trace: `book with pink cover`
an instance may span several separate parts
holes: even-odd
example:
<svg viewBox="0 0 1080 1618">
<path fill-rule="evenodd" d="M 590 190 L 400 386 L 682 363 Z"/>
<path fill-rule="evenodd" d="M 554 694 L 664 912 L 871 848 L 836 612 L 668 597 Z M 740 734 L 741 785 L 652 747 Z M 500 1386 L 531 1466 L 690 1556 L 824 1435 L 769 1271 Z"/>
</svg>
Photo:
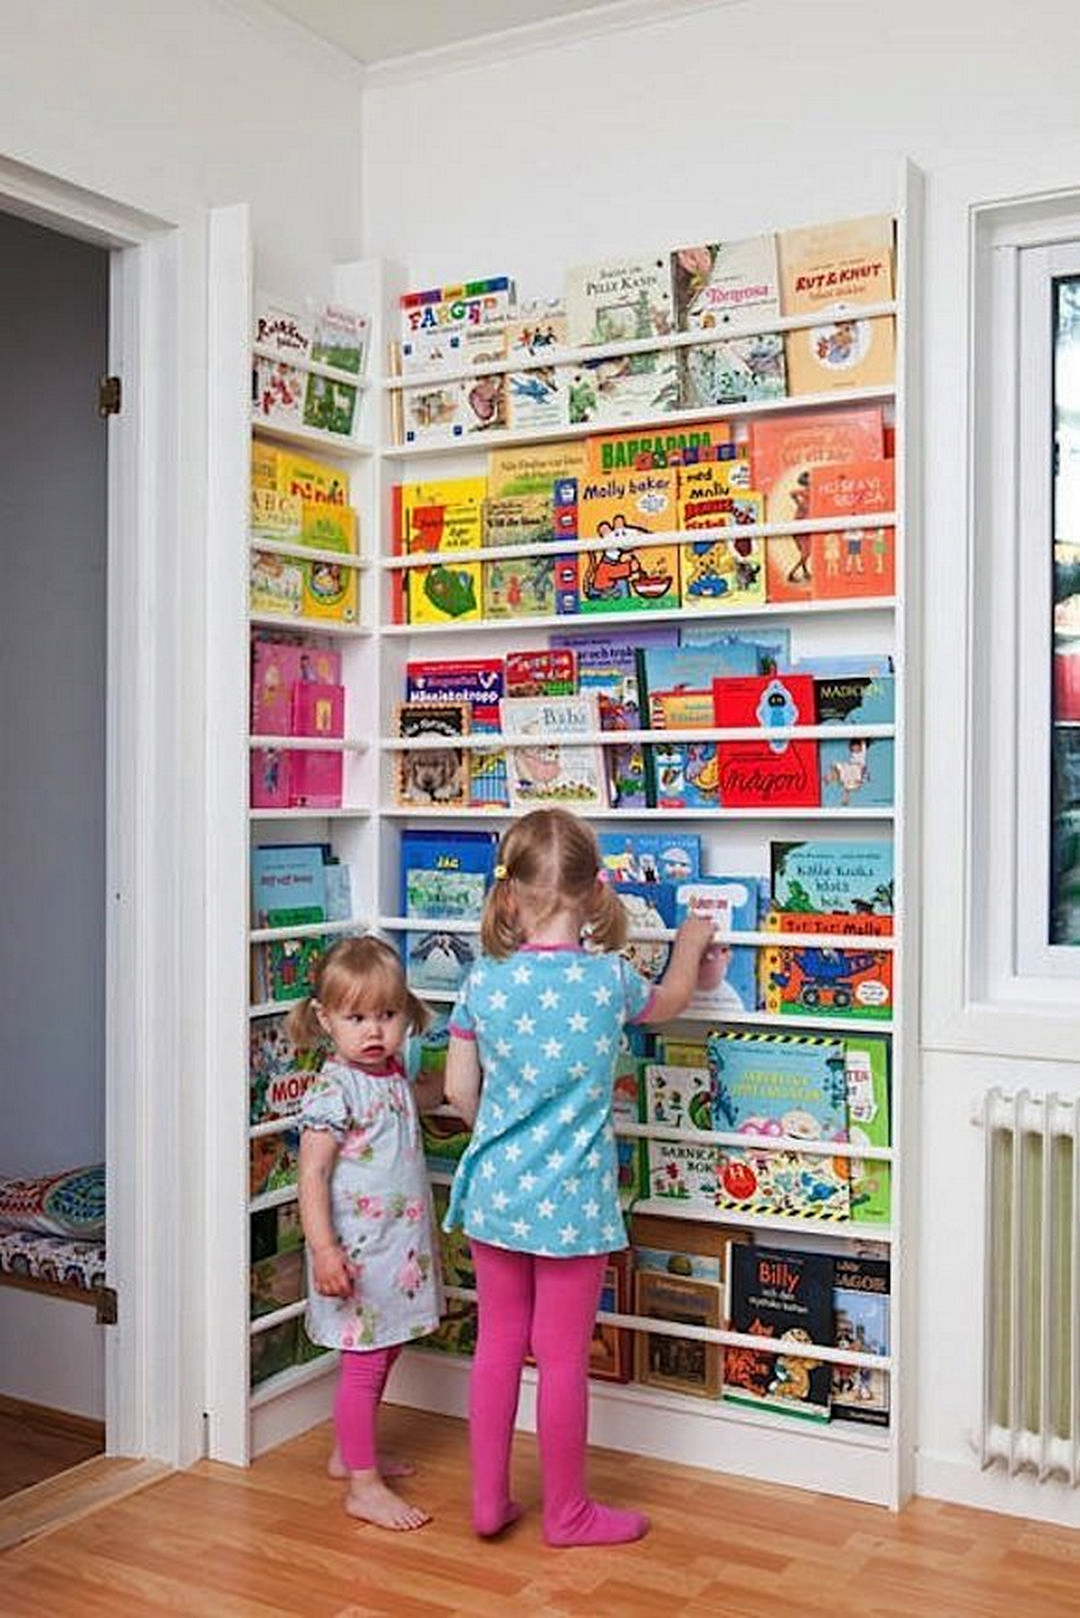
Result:
<svg viewBox="0 0 1080 1618">
<path fill-rule="evenodd" d="M 300 750 L 292 752 L 289 763 L 290 783 L 289 788 L 290 802 L 293 807 L 341 807 L 343 786 L 343 754 L 339 751 Z M 322 737 L 340 739 L 344 736 L 344 685 L 299 679 L 293 686 L 291 707 L 292 735 L 299 737 Z"/>
</svg>

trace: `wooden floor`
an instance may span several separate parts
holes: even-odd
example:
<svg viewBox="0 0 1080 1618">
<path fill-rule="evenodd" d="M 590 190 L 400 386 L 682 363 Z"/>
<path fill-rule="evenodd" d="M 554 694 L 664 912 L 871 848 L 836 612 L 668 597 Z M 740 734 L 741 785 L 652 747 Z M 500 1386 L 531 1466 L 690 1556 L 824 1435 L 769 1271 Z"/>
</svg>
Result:
<svg viewBox="0 0 1080 1618">
<path fill-rule="evenodd" d="M 0 1500 L 77 1465 L 104 1450 L 103 1430 L 99 1424 L 83 1423 L 83 1430 L 49 1421 L 36 1412 L 36 1407 L 9 1408 L 15 1401 L 7 1401 L 0 1409 Z"/>
<path fill-rule="evenodd" d="M 166 1613 L 238 1618 L 288 1614 L 312 1618 L 405 1618 L 429 1614 L 589 1614 L 613 1618 L 783 1618 L 804 1614 L 952 1618 L 982 1615 L 1076 1618 L 1080 1613 L 1080 1534 L 933 1502 L 918 1501 L 901 1515 L 606 1452 L 593 1454 L 590 1474 L 597 1492 L 612 1501 L 643 1507 L 654 1519 L 651 1536 L 637 1545 L 601 1550 L 550 1551 L 539 1542 L 535 1442 L 518 1436 L 516 1482 L 528 1515 L 499 1543 L 479 1543 L 468 1530 L 466 1433 L 460 1422 L 393 1409 L 387 1411 L 387 1437 L 417 1458 L 421 1469 L 408 1492 L 436 1515 L 434 1523 L 417 1533 L 395 1536 L 353 1523 L 340 1511 L 340 1488 L 323 1474 L 330 1434 L 324 1428 L 286 1445 L 244 1472 L 207 1462 L 173 1475 L 68 1526 L 0 1555 L 0 1611 L 8 1618 L 98 1618 Z"/>
</svg>

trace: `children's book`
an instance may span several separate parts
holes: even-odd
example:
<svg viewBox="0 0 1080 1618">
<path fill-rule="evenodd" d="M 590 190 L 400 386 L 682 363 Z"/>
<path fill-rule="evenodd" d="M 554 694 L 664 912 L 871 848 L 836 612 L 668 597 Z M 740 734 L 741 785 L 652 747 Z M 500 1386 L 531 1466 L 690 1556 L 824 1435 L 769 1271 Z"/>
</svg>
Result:
<svg viewBox="0 0 1080 1618">
<path fill-rule="evenodd" d="M 365 368 L 370 335 L 370 322 L 367 316 L 334 303 L 323 303 L 317 307 L 314 314 L 311 359 L 320 364 L 358 376 L 362 374 Z"/>
<path fill-rule="evenodd" d="M 838 410 L 805 412 L 761 418 L 750 423 L 750 449 L 754 488 L 765 496 L 765 520 L 770 523 L 786 523 L 808 519 L 810 470 L 818 466 L 881 460 L 883 452 L 882 410 L 877 405 Z"/>
<path fill-rule="evenodd" d="M 815 596 L 822 599 L 891 595 L 895 589 L 894 528 L 866 526 L 813 534 L 813 571 Z M 813 518 L 858 515 L 893 511 L 895 503 L 895 461 L 885 460 L 810 467 L 808 515 Z"/>
<path fill-rule="evenodd" d="M 250 1346 L 249 1369 L 250 1384 L 253 1388 L 272 1377 L 290 1368 L 296 1363 L 298 1320 L 289 1319 L 251 1337 Z"/>
<path fill-rule="evenodd" d="M 308 373 L 283 359 L 255 356 L 252 363 L 252 414 L 256 424 L 287 428 L 296 428 L 304 425 L 304 402 Z"/>
<path fill-rule="evenodd" d="M 272 491 L 277 492 L 279 488 L 278 469 L 280 450 L 265 440 L 253 436 L 251 446 L 250 471 L 250 483 L 252 490 Z"/>
<path fill-rule="evenodd" d="M 253 1320 L 301 1300 L 305 1295 L 304 1253 L 301 1248 L 252 1262 L 249 1269 L 250 1316 Z"/>
<path fill-rule="evenodd" d="M 463 405 L 463 420 L 466 434 L 472 435 L 489 431 L 503 429 L 507 426 L 507 379 L 504 373 L 488 373 L 462 383 Z M 489 358 L 494 359 L 503 357 L 501 343 L 497 352 L 492 348 Z"/>
<path fill-rule="evenodd" d="M 253 340 L 256 345 L 270 350 L 285 359 L 313 359 L 312 348 L 313 331 L 311 318 L 306 313 L 286 305 L 263 290 L 256 290 L 254 302 Z"/>
<path fill-rule="evenodd" d="M 822 740 L 819 747 L 822 807 L 887 806 L 894 802 L 894 744 L 890 738 L 853 737 L 849 739 Z M 826 676 L 814 679 L 818 723 L 849 726 L 892 723 L 895 716 L 894 677 L 891 673 L 876 675 Z"/>
<path fill-rule="evenodd" d="M 744 1245 L 733 1247 L 731 1254 L 728 1313 L 731 1330 L 801 1344 L 832 1345 L 834 1260 L 831 1254 L 774 1250 Z M 832 1367 L 806 1356 L 728 1347 L 723 1352 L 723 1397 L 735 1403 L 762 1406 L 791 1415 L 822 1421 L 829 1420 Z"/>
<path fill-rule="evenodd" d="M 279 493 L 275 486 L 262 486 L 253 483 L 250 492 L 249 517 L 249 533 L 253 540 L 263 539 L 283 543 L 298 543 L 301 539 L 303 524 L 303 500 L 297 495 Z"/>
<path fill-rule="evenodd" d="M 575 694 L 577 688 L 577 655 L 571 647 L 544 650 L 507 652 L 505 660 L 506 696 L 511 697 L 563 696 Z"/>
<path fill-rule="evenodd" d="M 436 482 L 405 484 L 394 488 L 392 520 L 396 551 L 408 555 L 431 552 L 443 557 L 462 550 L 479 548 L 483 542 L 483 506 L 486 489 L 484 478 L 460 478 Z M 406 570 L 405 603 L 410 623 L 461 621 L 481 616 L 481 570 L 479 562 L 439 562 L 430 567 Z"/>
<path fill-rule="evenodd" d="M 324 877 L 326 892 L 326 919 L 331 922 L 351 920 L 353 915 L 352 888 L 352 871 L 351 866 L 333 857 L 324 864 Z"/>
<path fill-rule="evenodd" d="M 589 463 L 586 442 L 580 439 L 529 446 L 500 448 L 487 451 L 487 493 L 491 500 L 508 496 L 535 495 L 550 497 L 557 482 L 566 479 L 581 481 L 588 475 Z"/>
<path fill-rule="evenodd" d="M 641 535 L 670 533 L 677 527 L 677 475 L 673 468 L 639 472 L 612 473 L 605 478 L 589 480 L 579 488 L 578 521 L 582 539 L 604 539 L 606 548 L 581 555 L 581 613 L 591 613 L 672 608 L 680 603 L 678 545 L 672 542 L 650 546 L 640 543 Z"/>
<path fill-rule="evenodd" d="M 757 727 L 761 734 L 746 741 L 722 741 L 717 745 L 719 800 L 722 807 L 768 806 L 785 807 L 817 807 L 820 795 L 817 743 L 812 740 L 768 739 L 770 729 L 815 724 L 813 680 L 808 676 L 775 675 L 756 678 L 720 677 L 712 683 L 716 727 L 740 726 Z"/>
<path fill-rule="evenodd" d="M 827 841 L 771 842 L 770 847 L 772 903 L 777 911 L 797 913 L 799 927 L 811 931 L 810 919 L 816 915 L 869 916 L 891 918 L 887 930 L 891 930 L 894 896 L 893 850 L 891 841 L 883 839 L 869 842 Z"/>
<path fill-rule="evenodd" d="M 327 850 L 325 844 L 311 843 L 257 845 L 251 849 L 250 868 L 252 896 L 252 925 L 258 928 L 308 925 L 326 920 L 326 895 L 324 869 Z"/>
<path fill-rule="evenodd" d="M 720 1148 L 691 1141 L 650 1139 L 647 1143 L 648 1196 L 711 1213 L 717 1208 Z M 706 1066 L 692 1067 L 668 1062 L 644 1064 L 644 1106 L 646 1123 L 665 1124 L 676 1130 L 712 1130 L 711 1083 Z"/>
<path fill-rule="evenodd" d="M 712 1400 L 719 1394 L 720 1348 L 714 1343 L 638 1331 L 635 1339 L 635 1379 L 641 1384 Z M 641 1271 L 635 1276 L 636 1314 L 645 1317 L 716 1329 L 721 1326 L 722 1294 L 717 1284 L 680 1275 Z"/>
<path fill-rule="evenodd" d="M 617 1055 L 612 1100 L 612 1117 L 616 1126 L 620 1123 L 638 1124 L 642 1118 L 642 1063 L 627 1045 Z M 620 1203 L 625 1210 L 646 1193 L 647 1175 L 643 1140 L 616 1134 L 617 1186 Z"/>
<path fill-rule="evenodd" d="M 435 379 L 400 390 L 400 429 L 398 441 L 406 445 L 441 445 L 464 437 L 466 428 L 465 385 L 461 379 L 442 381 Z"/>
<path fill-rule="evenodd" d="M 485 617 L 515 619 L 522 617 L 550 616 L 556 612 L 555 560 L 543 554 L 486 561 L 482 564 L 482 586 Z"/>
<path fill-rule="evenodd" d="M 590 1344 L 588 1371 L 589 1376 L 601 1380 L 625 1383 L 631 1379 L 634 1335 L 630 1330 L 597 1319 Z M 603 1271 L 598 1314 L 627 1314 L 633 1311 L 633 1277 L 628 1249 L 608 1255 Z"/>
<path fill-rule="evenodd" d="M 352 435 L 357 421 L 359 394 L 354 383 L 313 373 L 307 376 L 303 407 L 303 426 L 321 431 L 348 437 Z"/>
<path fill-rule="evenodd" d="M 731 1244 L 749 1240 L 748 1233 L 732 1230 L 707 1221 L 673 1220 L 661 1216 L 633 1213 L 630 1222 L 631 1249 L 635 1271 L 684 1276 L 725 1288 L 727 1279 Z"/>
<path fill-rule="evenodd" d="M 325 938 L 305 936 L 273 940 L 254 946 L 253 973 L 256 997 L 259 1001 L 280 1002 L 306 998 L 312 994 L 316 970 L 327 946 Z"/>
<path fill-rule="evenodd" d="M 305 750 L 294 751 L 290 756 L 290 803 L 298 807 L 340 807 L 342 800 L 343 776 L 343 753 L 339 750 Z M 294 684 L 292 692 L 292 732 L 293 736 L 339 738 L 344 736 L 344 689 L 343 685 L 301 680 Z"/>
<path fill-rule="evenodd" d="M 291 701 L 291 734 L 300 737 L 322 737 L 340 739 L 344 737 L 344 715 L 345 687 L 341 684 L 299 680 L 293 685 Z"/>
<path fill-rule="evenodd" d="M 502 729 L 508 740 L 519 740 L 523 744 L 508 747 L 507 754 L 511 803 L 514 808 L 556 804 L 580 809 L 607 807 L 606 770 L 602 747 L 594 743 L 574 745 L 574 737 L 600 731 L 599 708 L 595 694 L 585 693 L 572 696 L 503 699 L 501 706 Z"/>
<path fill-rule="evenodd" d="M 670 883 L 632 883 L 623 881 L 618 887 L 618 896 L 626 912 L 631 936 L 623 952 L 625 957 L 643 977 L 655 982 L 660 978 L 668 962 L 670 946 L 665 936 L 654 939 L 648 935 L 667 932 L 675 926 L 674 888 Z"/>
<path fill-rule="evenodd" d="M 408 828 L 401 835 L 401 869 L 403 915 L 415 919 L 479 919 L 486 891 L 491 880 L 495 857 L 496 839 L 491 833 L 443 830 L 436 832 Z"/>
<path fill-rule="evenodd" d="M 881 1021 L 893 1016 L 892 952 L 870 948 L 833 947 L 826 937 L 818 945 L 776 943 L 762 948 L 761 959 L 764 1009 L 773 1015 L 798 1017 L 810 1014 L 854 1021 Z M 807 932 L 820 930 L 809 926 Z"/>
<path fill-rule="evenodd" d="M 583 692 L 594 691 L 598 699 L 601 729 L 605 731 L 635 731 L 642 728 L 639 648 L 630 641 L 577 638 L 576 643 L 579 689 Z M 644 746 L 640 743 L 629 743 L 624 746 L 610 746 L 605 749 L 610 803 L 613 808 L 628 809 L 647 806 L 647 777 Z"/>
<path fill-rule="evenodd" d="M 459 934 L 438 929 L 428 932 L 407 934 L 404 947 L 409 985 L 418 993 L 452 993 L 458 990 L 480 953 L 478 936 L 474 934 Z"/>
<path fill-rule="evenodd" d="M 299 1133 L 296 1129 L 287 1129 L 268 1135 L 258 1136 L 249 1143 L 249 1196 L 254 1197 L 296 1184 L 298 1175 Z"/>
<path fill-rule="evenodd" d="M 677 883 L 691 880 L 699 876 L 701 860 L 701 839 L 697 834 L 621 833 L 601 833 L 598 840 L 603 861 L 617 886 L 624 884 Z"/>
<path fill-rule="evenodd" d="M 576 425 L 595 422 L 600 425 L 634 421 L 676 411 L 680 407 L 677 366 L 673 350 L 659 350 L 583 361 L 566 368 L 570 423 Z"/>
<path fill-rule="evenodd" d="M 482 279 L 403 294 L 399 301 L 400 360 L 402 375 L 438 369 L 455 369 L 482 362 L 481 358 L 500 358 L 503 352 L 503 326 L 515 299 L 513 282 L 505 276 Z"/>
<path fill-rule="evenodd" d="M 289 448 L 280 448 L 276 452 L 274 461 L 277 491 L 283 494 L 299 495 L 303 501 L 312 503 L 348 506 L 350 502 L 349 475 L 338 465 Z"/>
<path fill-rule="evenodd" d="M 595 480 L 617 473 L 646 469 L 657 469 L 725 456 L 735 458 L 731 421 L 722 419 L 677 426 L 636 427 L 624 430 L 590 435 L 583 446 L 587 464 L 577 475 L 582 483 L 587 476 Z"/>
<path fill-rule="evenodd" d="M 292 805 L 292 765 L 294 755 L 284 748 L 251 749 L 249 771 L 249 790 L 250 804 L 253 809 L 283 809 Z"/>
<path fill-rule="evenodd" d="M 820 314 L 820 324 L 786 333 L 788 383 L 791 394 L 819 394 L 835 389 L 863 388 L 891 383 L 894 375 L 894 317 L 859 318 L 859 306 L 891 301 L 894 295 L 893 262 L 893 220 L 884 215 L 784 231 L 779 236 L 780 270 L 784 315 Z"/>
<path fill-rule="evenodd" d="M 724 642 L 701 646 L 646 646 L 641 652 L 649 729 L 713 729 L 712 679 L 719 672 L 757 673 L 761 666 L 761 647 L 757 642 L 732 634 Z M 659 808 L 716 808 L 718 801 L 717 748 L 715 742 L 650 744 L 646 751 L 650 800 Z"/>
<path fill-rule="evenodd" d="M 785 392 L 783 340 L 777 333 L 761 332 L 740 336 L 740 327 L 765 324 L 781 314 L 775 241 L 771 234 L 739 241 L 707 244 L 674 250 L 671 257 L 676 322 L 679 330 L 724 333 L 723 340 L 679 351 L 683 407 L 700 409 L 715 404 L 783 397 Z"/>
<path fill-rule="evenodd" d="M 887 1260 L 838 1254 L 834 1260 L 833 1304 L 834 1312 L 834 1346 L 864 1354 L 889 1355 L 890 1266 Z M 889 1373 L 878 1369 L 835 1364 L 831 1368 L 832 1419 L 878 1426 L 889 1425 Z"/>
<path fill-rule="evenodd" d="M 469 798 L 469 776 L 463 748 L 446 745 L 447 740 L 468 734 L 470 727 L 469 703 L 462 702 L 420 702 L 405 702 L 398 707 L 397 732 L 401 738 L 430 739 L 430 745 L 420 749 L 405 750 L 398 754 L 396 775 L 397 803 L 407 807 L 467 807 Z"/>
<path fill-rule="evenodd" d="M 710 1033 L 707 1042 L 713 1129 L 767 1137 L 773 1135 L 820 1141 L 846 1139 L 847 1115 L 844 1049 L 841 1041 L 810 1036 L 761 1035 L 730 1031 Z M 722 1148 L 719 1172 L 718 1205 L 757 1214 L 826 1220 L 846 1220 L 851 1216 L 847 1166 L 828 1156 L 754 1144 L 744 1149 Z"/>
<path fill-rule="evenodd" d="M 531 430 L 564 427 L 569 424 L 569 400 L 566 371 L 552 363 L 507 374 L 507 401 L 509 424 L 514 430 Z M 506 355 L 510 360 L 518 357 L 539 360 L 567 344 L 566 310 L 560 303 L 537 303 L 518 305 L 505 325 Z"/>
<path fill-rule="evenodd" d="M 848 1119 L 848 1137 L 851 1142 L 877 1147 L 888 1147 L 890 1143 L 889 1042 L 883 1037 L 851 1031 L 844 1034 L 845 1078 Z M 865 1223 L 888 1223 L 891 1211 L 891 1165 L 883 1159 L 850 1159 L 850 1202 L 852 1218 Z"/>
<path fill-rule="evenodd" d="M 765 898 L 763 878 L 743 876 L 700 876 L 693 880 L 678 883 L 675 889 L 675 926 L 679 925 L 689 915 L 701 916 L 713 923 L 715 936 L 719 941 L 734 932 L 757 931 Z M 712 1013 L 721 1017 L 724 1013 L 756 1010 L 758 1002 L 757 948 L 753 946 L 735 945 L 724 950 L 725 969 L 720 982 L 710 988 L 696 988 L 688 1009 L 690 1013 Z"/>
<path fill-rule="evenodd" d="M 253 1125 L 276 1118 L 290 1116 L 299 1112 L 312 1077 L 322 1064 L 323 1052 L 317 1049 L 297 1052 L 285 1036 L 283 1015 L 252 1018 L 249 1036 L 249 1122 Z"/>
<path fill-rule="evenodd" d="M 680 566 L 684 606 L 737 605 L 761 604 L 765 599 L 765 545 L 761 539 L 736 535 L 730 538 L 707 538 L 682 544 Z M 763 498 L 748 488 L 732 487 L 728 469 L 747 466 L 741 461 L 703 462 L 680 469 L 678 513 L 680 530 L 743 528 L 763 522 Z"/>
<path fill-rule="evenodd" d="M 304 616 L 314 618 L 325 618 L 344 623 L 357 622 L 359 608 L 359 585 L 357 569 L 322 558 L 304 563 Z M 301 545 L 305 548 L 355 555 L 357 550 L 357 513 L 349 506 L 302 502 Z"/>
<path fill-rule="evenodd" d="M 483 509 L 483 542 L 488 548 L 552 543 L 557 537 L 553 488 L 548 493 L 505 496 L 485 499 Z"/>
<path fill-rule="evenodd" d="M 304 603 L 304 565 L 298 560 L 275 553 L 251 551 L 249 567 L 249 610 L 254 614 L 276 614 L 285 619 L 301 615 Z"/>
<path fill-rule="evenodd" d="M 608 344 L 670 334 L 673 329 L 673 309 L 671 267 L 667 255 L 661 253 L 636 259 L 616 260 L 572 268 L 566 272 L 566 323 L 570 345 Z"/>
<path fill-rule="evenodd" d="M 503 693 L 503 660 L 493 659 L 411 661 L 406 666 L 406 702 L 468 702 L 471 732 L 499 732 L 499 702 Z M 472 749 L 468 761 L 470 803 L 476 807 L 505 807 L 508 803 L 505 754 L 500 750 L 486 751 Z"/>
</svg>

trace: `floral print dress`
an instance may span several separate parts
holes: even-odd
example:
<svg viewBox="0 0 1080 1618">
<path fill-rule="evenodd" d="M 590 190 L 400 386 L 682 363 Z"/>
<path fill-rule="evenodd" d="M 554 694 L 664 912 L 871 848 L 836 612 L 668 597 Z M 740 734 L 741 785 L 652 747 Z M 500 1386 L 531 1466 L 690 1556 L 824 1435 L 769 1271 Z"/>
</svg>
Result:
<svg viewBox="0 0 1080 1618">
<path fill-rule="evenodd" d="M 339 1148 L 331 1180 L 331 1215 L 335 1232 L 356 1272 L 353 1293 L 349 1298 L 326 1297 L 315 1292 L 309 1263 L 306 1327 L 313 1342 L 332 1348 L 364 1351 L 409 1341 L 437 1329 L 442 1303 L 439 1263 L 431 1198 L 412 1083 L 398 1064 L 377 1075 L 332 1058 L 313 1080 L 306 1094 L 299 1128 L 331 1132 Z"/>
</svg>

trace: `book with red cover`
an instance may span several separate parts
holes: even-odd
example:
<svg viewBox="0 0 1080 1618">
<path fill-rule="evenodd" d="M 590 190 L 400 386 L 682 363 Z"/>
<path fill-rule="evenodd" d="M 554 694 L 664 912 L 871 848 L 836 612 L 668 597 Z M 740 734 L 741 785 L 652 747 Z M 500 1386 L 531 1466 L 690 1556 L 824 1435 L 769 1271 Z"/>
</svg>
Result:
<svg viewBox="0 0 1080 1618">
<path fill-rule="evenodd" d="M 724 741 L 717 745 L 720 808 L 755 807 L 818 807 L 820 799 L 818 744 L 812 740 L 770 739 L 768 733 L 773 729 L 815 724 L 814 680 L 809 675 L 774 675 L 756 677 L 724 677 L 712 681 L 714 714 L 717 727 L 739 726 L 758 727 L 760 734 L 745 741 Z"/>
<path fill-rule="evenodd" d="M 881 460 L 883 456 L 882 410 L 878 405 L 846 409 L 811 411 L 761 418 L 750 423 L 750 447 L 753 487 L 765 496 L 765 520 L 770 523 L 799 521 L 809 516 L 809 481 L 812 467 Z"/>
<path fill-rule="evenodd" d="M 891 526 L 870 527 L 813 534 L 813 594 L 818 599 L 892 595 L 895 587 L 894 530 Z M 887 459 L 810 467 L 808 483 L 808 516 L 818 518 L 892 512 L 895 504 L 895 462 Z"/>
<path fill-rule="evenodd" d="M 577 688 L 577 660 L 575 651 L 569 647 L 544 650 L 507 652 L 505 660 L 505 694 L 510 697 L 528 697 L 575 694 Z"/>
</svg>

